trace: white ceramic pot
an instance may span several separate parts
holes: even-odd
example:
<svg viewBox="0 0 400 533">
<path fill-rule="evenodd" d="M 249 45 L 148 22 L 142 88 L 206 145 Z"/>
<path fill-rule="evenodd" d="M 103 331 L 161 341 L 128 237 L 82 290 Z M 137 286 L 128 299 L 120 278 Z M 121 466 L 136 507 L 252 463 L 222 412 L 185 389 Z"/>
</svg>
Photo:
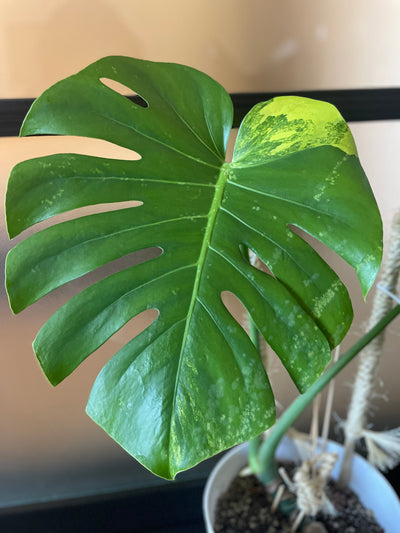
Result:
<svg viewBox="0 0 400 533">
<path fill-rule="evenodd" d="M 350 486 L 358 496 L 366 508 L 372 509 L 378 522 L 386 533 L 400 533 L 400 502 L 395 492 L 384 476 L 373 467 L 361 456 L 356 455 L 354 459 L 352 475 L 350 482 Z M 203 511 L 207 533 L 214 533 L 213 525 L 215 517 L 216 503 L 219 497 L 228 487 L 230 483 L 238 473 L 247 463 L 247 442 L 228 451 L 214 468 L 211 473 L 206 484 L 203 496 Z M 285 437 L 277 448 L 277 458 L 285 460 L 295 460 L 298 455 L 294 443 Z M 340 460 L 343 450 L 342 446 L 330 441 L 326 451 L 338 453 L 339 457 L 331 476 L 336 479 L 339 473 Z"/>
</svg>

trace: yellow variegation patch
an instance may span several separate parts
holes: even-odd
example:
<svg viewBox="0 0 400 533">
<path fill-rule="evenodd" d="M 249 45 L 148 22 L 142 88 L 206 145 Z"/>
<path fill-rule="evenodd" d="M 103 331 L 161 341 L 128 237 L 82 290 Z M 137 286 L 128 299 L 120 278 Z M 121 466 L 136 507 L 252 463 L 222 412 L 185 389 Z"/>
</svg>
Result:
<svg viewBox="0 0 400 533">
<path fill-rule="evenodd" d="M 299 151 L 325 145 L 334 146 L 342 150 L 348 155 L 357 155 L 356 147 L 350 131 L 345 121 L 336 108 L 332 104 L 303 97 L 291 96 L 293 97 L 278 97 L 255 106 L 249 113 L 241 125 L 235 147 L 233 160 L 234 164 L 255 164 L 287 155 Z"/>
</svg>

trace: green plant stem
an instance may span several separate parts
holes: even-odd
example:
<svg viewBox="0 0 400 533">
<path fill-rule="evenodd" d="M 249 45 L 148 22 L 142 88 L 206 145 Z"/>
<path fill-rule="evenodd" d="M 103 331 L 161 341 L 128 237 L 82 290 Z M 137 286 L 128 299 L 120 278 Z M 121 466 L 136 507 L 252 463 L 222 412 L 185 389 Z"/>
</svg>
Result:
<svg viewBox="0 0 400 533">
<path fill-rule="evenodd" d="M 258 463 L 260 469 L 258 473 L 259 479 L 266 485 L 275 479 L 278 475 L 274 459 L 276 448 L 284 435 L 292 425 L 305 408 L 328 383 L 370 342 L 400 313 L 400 305 L 398 305 L 389 312 L 368 332 L 319 377 L 309 389 L 303 394 L 298 397 L 286 410 L 277 422 L 268 437 L 261 445 L 259 449 Z"/>
</svg>

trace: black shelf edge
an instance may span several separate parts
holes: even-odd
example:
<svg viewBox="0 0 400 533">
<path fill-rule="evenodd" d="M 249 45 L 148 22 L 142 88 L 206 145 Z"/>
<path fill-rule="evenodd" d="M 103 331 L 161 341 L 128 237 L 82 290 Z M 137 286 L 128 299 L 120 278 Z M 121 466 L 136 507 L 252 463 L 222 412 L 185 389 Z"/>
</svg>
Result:
<svg viewBox="0 0 400 533">
<path fill-rule="evenodd" d="M 183 482 L 173 482 L 168 485 L 109 494 L 85 497 L 0 510 L 0 531 L 10 533 L 70 533 L 105 532 L 122 533 L 185 532 L 190 531 L 191 533 L 204 532 L 204 523 L 202 515 L 202 496 L 205 480 Z"/>
<path fill-rule="evenodd" d="M 0 99 L 0 137 L 11 137 L 18 136 L 21 125 L 28 111 L 34 100 L 32 99 L 25 98 L 23 99 Z"/>
<path fill-rule="evenodd" d="M 206 478 L 186 481 L 176 481 L 162 485 L 74 498 L 0 509 L 0 531 L 10 533 L 85 533 L 89 532 L 108 533 L 204 533 L 205 529 L 202 511 L 202 497 Z M 398 495 L 400 495 L 400 466 L 387 473 L 386 477 Z"/>
<path fill-rule="evenodd" d="M 377 88 L 375 89 L 355 89 L 278 92 L 236 93 L 231 95 L 234 106 L 234 127 L 238 126 L 245 115 L 256 103 L 268 100 L 276 96 L 294 95 L 318 99 L 329 102 L 337 107 L 347 122 L 386 120 L 395 120 L 400 119 L 400 88 Z M 0 99 L 0 137 L 12 137 L 17 136 L 25 116 L 34 100 L 29 98 L 21 99 Z M 135 97 L 130 98 L 135 101 Z"/>
<path fill-rule="evenodd" d="M 400 119 L 400 88 L 385 88 L 383 89 L 362 89 L 340 90 L 325 90 L 272 93 L 274 92 L 262 93 L 243 93 L 231 95 L 235 110 L 234 121 L 234 126 L 238 126 L 245 115 L 257 102 L 265 101 L 277 96 L 285 96 L 289 95 L 306 97 L 320 100 L 328 102 L 336 106 L 346 121 L 351 122 L 385 120 L 395 120 Z"/>
</svg>

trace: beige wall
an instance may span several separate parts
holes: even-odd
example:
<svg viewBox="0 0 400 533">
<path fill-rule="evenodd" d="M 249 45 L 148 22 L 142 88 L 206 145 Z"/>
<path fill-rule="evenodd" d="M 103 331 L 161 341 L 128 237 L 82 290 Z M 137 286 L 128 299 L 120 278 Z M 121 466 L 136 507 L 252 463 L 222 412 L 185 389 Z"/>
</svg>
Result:
<svg viewBox="0 0 400 533">
<path fill-rule="evenodd" d="M 48 0 L 0 0 L 0 98 L 33 97 L 59 79 L 72 73 L 103 55 L 114 54 L 130 55 L 146 59 L 181 62 L 203 70 L 217 79 L 231 92 L 245 91 L 400 86 L 399 54 L 400 50 L 400 2 L 396 0 L 301 0 L 204 0 L 200 1 L 174 0 Z M 1 326 L 0 418 L 0 471 L 17 480 L 13 494 L 9 487 L 0 487 L 0 501 L 21 494 L 23 473 L 42 471 L 40 476 L 50 476 L 49 472 L 63 472 L 78 464 L 99 465 L 111 460 L 128 461 L 123 454 L 84 414 L 84 407 L 94 377 L 106 360 L 127 338 L 128 332 L 122 332 L 85 363 L 82 368 L 56 389 L 52 389 L 40 372 L 31 350 L 31 341 L 44 319 L 60 301 L 52 296 L 15 318 L 7 308 L 5 293 L 1 288 L 0 312 Z M 382 210 L 387 231 L 400 194 L 400 122 L 352 125 L 360 154 Z M 60 149 L 83 150 L 82 143 L 72 140 L 61 148 L 59 139 L 0 139 L 0 183 L 2 198 L 10 169 L 19 160 Z M 382 376 L 392 402 L 389 410 L 378 400 L 377 426 L 398 423 L 396 406 L 400 398 L 398 386 L 397 328 L 393 327 L 385 359 Z M 24 485 L 24 493 L 49 490 L 62 492 L 60 479 L 39 489 L 37 478 Z M 274 372 L 275 387 L 283 404 L 288 401 L 286 380 Z M 9 246 L 1 213 L 1 251 L 3 256 Z M 363 309 L 353 328 L 352 339 L 359 335 L 366 313 Z M 345 274 L 353 283 L 352 293 L 358 308 L 361 304 L 359 291 L 351 274 Z M 339 412 L 343 412 L 348 388 L 340 392 Z M 99 148 L 87 145 L 90 152 Z M 143 320 L 136 328 L 145 326 Z M 348 372 L 342 382 L 349 380 Z M 82 483 L 74 477 L 74 484 Z"/>
<path fill-rule="evenodd" d="M 90 62 L 107 54 L 123 54 L 147 59 L 182 62 L 203 70 L 220 81 L 230 91 L 275 90 L 282 89 L 362 87 L 400 85 L 400 72 L 398 67 L 400 4 L 397 0 L 278 0 L 169 0 L 84 0 L 0 0 L 0 97 L 35 97 L 50 84 L 85 66 Z"/>
</svg>

